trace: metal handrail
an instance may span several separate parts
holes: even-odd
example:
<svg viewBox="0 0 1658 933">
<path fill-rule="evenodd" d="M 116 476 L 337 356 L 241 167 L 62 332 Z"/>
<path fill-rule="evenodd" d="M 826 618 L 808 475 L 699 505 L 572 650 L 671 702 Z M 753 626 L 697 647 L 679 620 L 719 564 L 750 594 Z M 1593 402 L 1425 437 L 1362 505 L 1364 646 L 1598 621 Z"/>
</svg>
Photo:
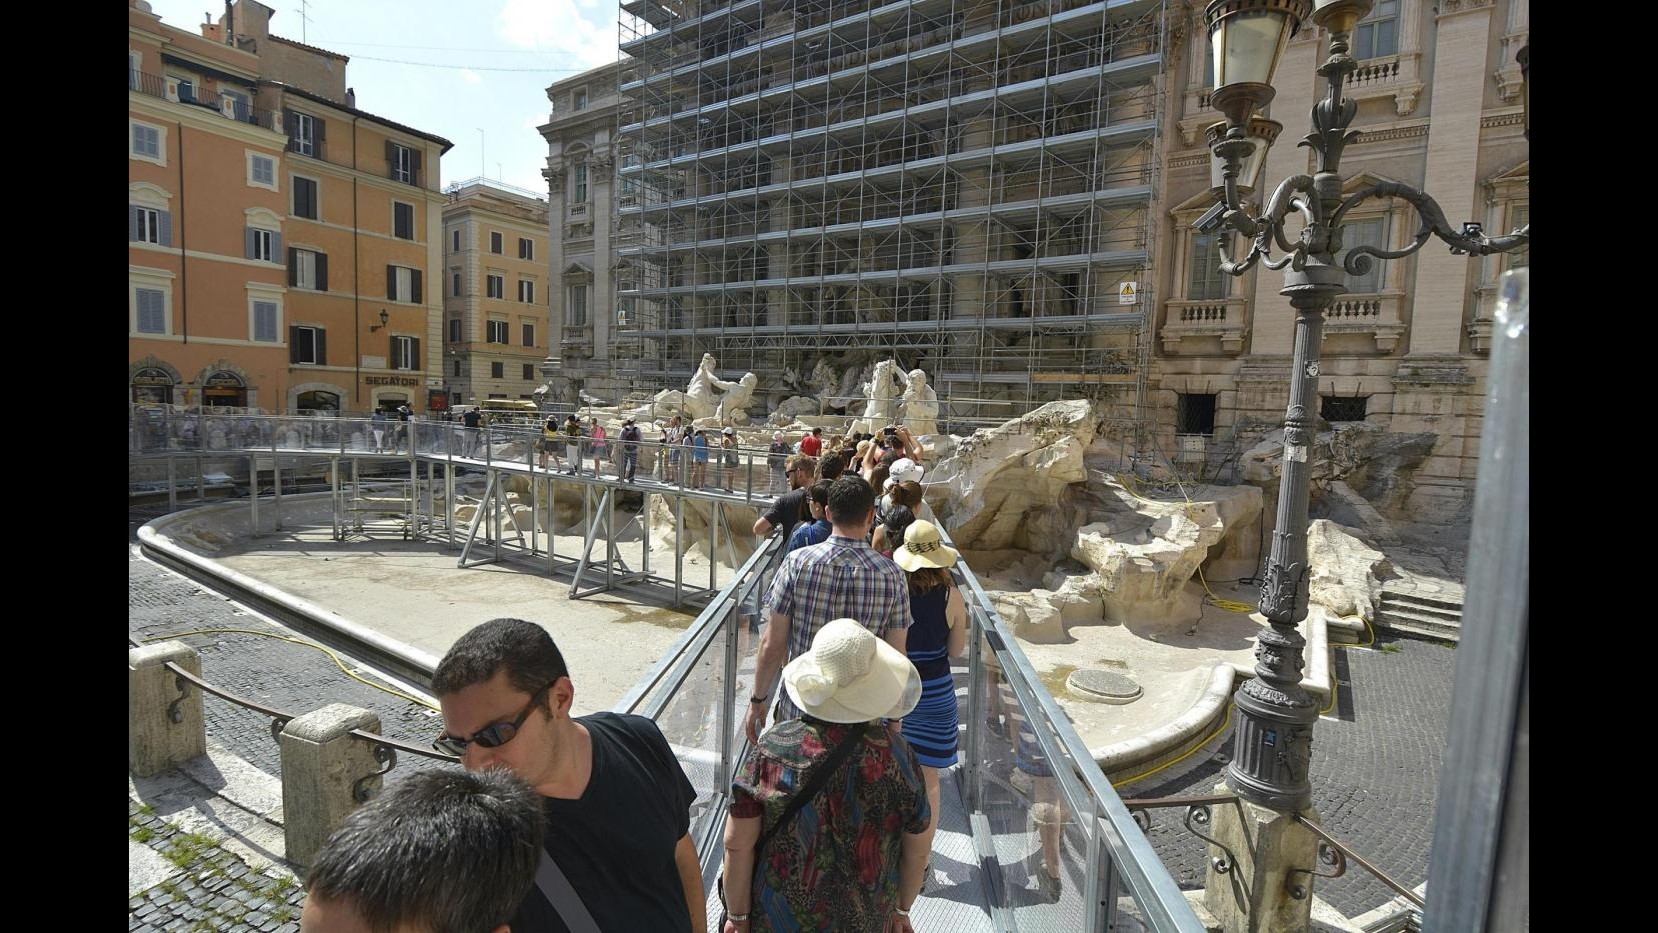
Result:
<svg viewBox="0 0 1658 933">
<path fill-rule="evenodd" d="M 1328 833 L 1318 824 L 1297 811 L 1294 815 L 1295 819 L 1344 857 L 1357 863 L 1388 887 L 1420 909 L 1425 909 L 1426 903 L 1424 898 L 1409 889 L 1358 853 Z"/>
</svg>

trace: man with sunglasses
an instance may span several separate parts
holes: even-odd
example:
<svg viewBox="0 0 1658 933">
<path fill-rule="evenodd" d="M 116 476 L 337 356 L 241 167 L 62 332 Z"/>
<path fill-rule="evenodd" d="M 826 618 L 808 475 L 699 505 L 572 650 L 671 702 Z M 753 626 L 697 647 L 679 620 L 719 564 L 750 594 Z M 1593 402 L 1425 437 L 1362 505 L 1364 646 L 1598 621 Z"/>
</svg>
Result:
<svg viewBox="0 0 1658 933">
<path fill-rule="evenodd" d="M 700 929 L 705 915 L 700 863 L 687 830 L 695 792 L 655 722 L 642 717 L 603 712 L 572 718 L 574 688 L 561 653 L 543 627 L 523 620 L 500 618 L 478 625 L 456 641 L 434 671 L 431 688 L 441 704 L 445 731 L 433 746 L 459 757 L 468 772 L 506 766 L 539 793 L 547 822 L 544 856 L 566 883 L 544 884 L 545 869 L 509 924 L 514 933 L 565 933 L 575 927 L 567 918 L 585 911 L 602 931 L 667 931 Z"/>
</svg>

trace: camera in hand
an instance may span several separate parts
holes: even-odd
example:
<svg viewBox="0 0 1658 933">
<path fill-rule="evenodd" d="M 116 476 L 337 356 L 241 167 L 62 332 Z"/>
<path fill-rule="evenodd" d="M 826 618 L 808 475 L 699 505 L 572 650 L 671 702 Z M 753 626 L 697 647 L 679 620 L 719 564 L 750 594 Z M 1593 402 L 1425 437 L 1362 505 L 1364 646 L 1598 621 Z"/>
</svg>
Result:
<svg viewBox="0 0 1658 933">
<path fill-rule="evenodd" d="M 884 430 L 885 435 L 891 437 L 897 435 L 897 428 L 893 426 L 887 426 Z"/>
</svg>

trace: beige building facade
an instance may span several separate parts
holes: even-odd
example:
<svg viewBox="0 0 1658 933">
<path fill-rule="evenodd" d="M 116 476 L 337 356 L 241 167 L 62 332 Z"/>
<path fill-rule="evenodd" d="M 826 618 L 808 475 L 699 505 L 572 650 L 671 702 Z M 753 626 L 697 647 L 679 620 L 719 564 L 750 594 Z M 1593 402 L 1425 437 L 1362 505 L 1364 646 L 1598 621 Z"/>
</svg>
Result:
<svg viewBox="0 0 1658 933">
<path fill-rule="evenodd" d="M 1215 237 L 1193 229 L 1200 215 L 1213 203 L 1203 127 L 1222 118 L 1207 104 L 1211 74 L 1201 0 L 1170 4 L 1170 132 L 1166 133 L 1155 352 L 1146 398 L 1159 446 L 1170 458 L 1214 467 L 1281 425 L 1288 396 L 1294 313 L 1279 292 L 1283 273 L 1257 267 L 1240 279 L 1219 274 Z M 1474 220 L 1489 233 L 1505 233 L 1529 222 L 1529 149 L 1522 135 L 1520 72 L 1514 56 L 1529 39 L 1529 0 L 1379 0 L 1354 34 L 1354 53 L 1361 61 L 1346 94 L 1358 102 L 1357 139 L 1346 148 L 1340 167 L 1350 193 L 1382 180 L 1406 183 L 1435 197 L 1453 227 Z M 1376 263 L 1327 314 L 1318 382 L 1321 426 L 1364 422 L 1397 434 L 1433 434 L 1430 451 L 1411 477 L 1371 503 L 1389 518 L 1449 524 L 1466 522 L 1472 505 L 1496 283 L 1501 272 L 1527 261 L 1525 254 L 1477 259 L 1451 254 L 1437 239 L 1410 257 Z M 1312 171 L 1311 153 L 1294 143 L 1310 129 L 1309 111 L 1325 90 L 1314 70 L 1327 53 L 1328 34 L 1310 27 L 1292 40 L 1279 70 L 1269 116 L 1286 127 L 1267 158 L 1256 205 L 1287 175 Z M 1346 241 L 1401 249 L 1415 237 L 1421 220 L 1407 202 L 1370 200 L 1349 213 Z"/>
<path fill-rule="evenodd" d="M 346 57 L 270 34 L 271 8 L 250 0 L 228 4 L 224 16 L 192 33 L 162 22 L 142 0 L 129 0 L 129 402 L 292 411 L 361 411 L 403 404 L 425 411 L 438 382 L 440 303 L 425 281 L 441 261 L 439 163 L 448 141 L 359 109 L 346 82 Z"/>
<path fill-rule="evenodd" d="M 450 186 L 443 216 L 444 388 L 453 407 L 495 399 L 534 400 L 541 382 L 539 370 L 548 352 L 548 202 L 532 192 L 476 177 Z"/>
<path fill-rule="evenodd" d="M 637 323 L 617 302 L 618 287 L 628 284 L 615 265 L 617 208 L 637 201 L 637 182 L 615 177 L 618 154 L 616 135 L 620 98 L 617 93 L 617 67 L 609 64 L 556 83 L 545 89 L 551 106 L 548 122 L 537 129 L 549 145 L 546 177 L 550 197 L 548 217 L 551 351 L 543 367 L 550 402 L 575 402 L 581 392 L 616 402 L 637 374 L 637 349 L 617 343 L 618 332 L 637 330 Z"/>
</svg>

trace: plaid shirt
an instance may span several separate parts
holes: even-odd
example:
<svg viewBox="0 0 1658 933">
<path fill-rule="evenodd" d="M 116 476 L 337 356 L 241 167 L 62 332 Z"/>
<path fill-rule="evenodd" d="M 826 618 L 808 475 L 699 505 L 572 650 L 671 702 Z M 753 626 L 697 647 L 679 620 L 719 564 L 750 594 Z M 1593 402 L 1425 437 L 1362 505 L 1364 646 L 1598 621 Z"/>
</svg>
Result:
<svg viewBox="0 0 1658 933">
<path fill-rule="evenodd" d="M 788 650 L 789 661 L 808 651 L 819 628 L 838 618 L 852 618 L 882 638 L 891 630 L 905 630 L 913 623 L 906 575 L 893 561 L 872 550 L 864 540 L 832 535 L 827 541 L 788 553 L 774 576 L 767 602 L 770 611 L 790 618 L 791 623 Z M 784 692 L 779 690 L 776 718 L 778 722 L 798 717 L 800 713 Z"/>
</svg>

